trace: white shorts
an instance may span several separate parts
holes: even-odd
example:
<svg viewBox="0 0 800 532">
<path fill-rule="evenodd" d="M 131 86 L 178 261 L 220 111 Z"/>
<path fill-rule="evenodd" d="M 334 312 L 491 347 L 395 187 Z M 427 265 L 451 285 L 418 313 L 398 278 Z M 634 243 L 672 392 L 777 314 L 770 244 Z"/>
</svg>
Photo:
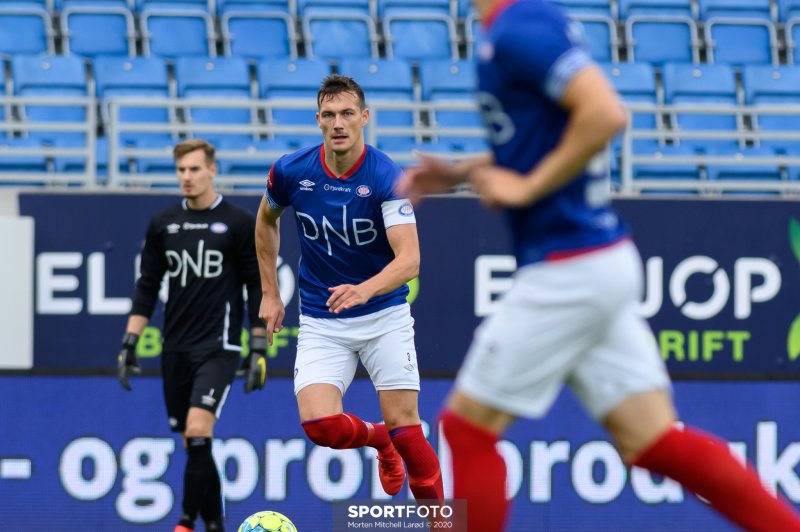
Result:
<svg viewBox="0 0 800 532">
<path fill-rule="evenodd" d="M 516 274 L 513 286 L 498 304 L 498 309 L 479 326 L 456 383 L 461 392 L 482 403 L 518 416 L 537 418 L 546 414 L 565 383 L 569 385 L 595 419 L 600 420 L 619 403 L 634 394 L 659 389 L 672 390 L 668 375 L 647 322 L 635 313 L 635 305 L 642 286 L 641 260 L 633 243 L 625 241 L 610 247 L 566 260 L 538 263 L 521 268 Z"/>
<path fill-rule="evenodd" d="M 294 394 L 310 384 L 327 383 L 338 387 L 343 395 L 353 380 L 359 359 L 369 373 L 376 390 L 420 390 L 420 383 L 414 339 L 414 323 L 408 303 L 387 308 L 369 315 L 350 318 L 336 318 L 324 319 L 301 316 L 294 376 Z"/>
</svg>

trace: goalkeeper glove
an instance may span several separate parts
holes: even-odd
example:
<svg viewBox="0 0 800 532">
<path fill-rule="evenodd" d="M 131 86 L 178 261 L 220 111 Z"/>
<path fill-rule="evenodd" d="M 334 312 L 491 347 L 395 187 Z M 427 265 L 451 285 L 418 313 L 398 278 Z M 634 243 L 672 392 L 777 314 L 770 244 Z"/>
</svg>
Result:
<svg viewBox="0 0 800 532">
<path fill-rule="evenodd" d="M 122 349 L 118 356 L 117 373 L 118 379 L 123 388 L 129 391 L 132 389 L 128 381 L 128 377 L 130 373 L 141 374 L 141 367 L 135 352 L 136 345 L 140 336 L 134 333 L 127 332 L 124 336 L 122 342 Z"/>
<path fill-rule="evenodd" d="M 244 388 L 246 394 L 257 389 L 263 389 L 267 376 L 267 366 L 266 361 L 267 341 L 264 336 L 251 336 L 250 341 L 250 352 L 243 364 L 243 368 L 245 379 Z"/>
</svg>

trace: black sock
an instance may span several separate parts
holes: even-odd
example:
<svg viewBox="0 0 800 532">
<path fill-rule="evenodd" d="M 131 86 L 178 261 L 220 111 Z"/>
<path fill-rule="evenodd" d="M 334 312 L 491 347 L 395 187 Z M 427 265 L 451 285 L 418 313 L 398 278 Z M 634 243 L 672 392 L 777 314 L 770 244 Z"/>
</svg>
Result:
<svg viewBox="0 0 800 532">
<path fill-rule="evenodd" d="M 184 474 L 183 514 L 194 520 L 199 512 L 205 521 L 212 521 L 221 518 L 222 510 L 220 477 L 213 459 L 211 448 L 213 441 L 209 438 L 187 438 L 187 453 L 188 457 Z"/>
</svg>

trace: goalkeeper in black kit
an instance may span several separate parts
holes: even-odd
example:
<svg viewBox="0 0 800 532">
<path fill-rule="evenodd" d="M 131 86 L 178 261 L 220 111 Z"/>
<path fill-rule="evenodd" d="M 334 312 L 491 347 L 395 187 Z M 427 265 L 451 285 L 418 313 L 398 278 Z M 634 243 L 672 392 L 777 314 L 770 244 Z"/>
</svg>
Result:
<svg viewBox="0 0 800 532">
<path fill-rule="evenodd" d="M 241 360 L 241 333 L 244 315 L 248 312 L 251 329 L 250 354 L 242 366 L 246 392 L 262 388 L 266 378 L 266 349 L 265 328 L 258 318 L 261 288 L 254 242 L 255 221 L 251 214 L 226 200 L 214 190 L 213 179 L 216 173 L 215 148 L 202 139 L 188 139 L 173 148 L 178 180 L 183 197 L 181 202 L 155 215 L 150 221 L 141 258 L 141 270 L 118 361 L 118 376 L 123 388 L 130 390 L 128 376 L 141 370 L 134 350 L 139 337 L 147 324 L 156 304 L 162 279 L 167 274 L 168 294 L 164 315 L 162 362 L 163 390 L 171 430 L 182 434 L 188 457 L 184 472 L 182 516 L 174 532 L 192 532 L 198 514 L 203 518 L 207 531 L 224 531 L 224 519 L 220 477 L 212 456 L 213 427 L 220 414 Z M 247 304 L 245 309 L 243 286 L 247 289 Z"/>
</svg>

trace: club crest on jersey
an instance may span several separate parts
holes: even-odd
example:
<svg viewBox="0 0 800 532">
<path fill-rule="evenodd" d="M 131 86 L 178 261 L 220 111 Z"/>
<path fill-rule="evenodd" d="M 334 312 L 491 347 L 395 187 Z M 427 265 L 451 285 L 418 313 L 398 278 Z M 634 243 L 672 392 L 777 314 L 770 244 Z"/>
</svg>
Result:
<svg viewBox="0 0 800 532">
<path fill-rule="evenodd" d="M 228 230 L 228 226 L 224 223 L 220 222 L 216 222 L 211 224 L 209 228 L 211 232 L 219 234 L 225 233 Z"/>
<path fill-rule="evenodd" d="M 477 52 L 479 59 L 485 62 L 491 60 L 494 54 L 494 48 L 491 42 L 484 41 L 479 44 Z"/>
<path fill-rule="evenodd" d="M 175 223 L 171 223 L 173 224 L 170 224 L 166 227 L 168 234 L 175 234 L 179 232 L 180 228 L 180 224 Z"/>
<path fill-rule="evenodd" d="M 299 182 L 300 186 L 300 190 L 309 191 L 313 191 L 312 187 L 316 184 L 308 179 Z"/>
<path fill-rule="evenodd" d="M 404 203 L 399 207 L 398 211 L 400 215 L 405 216 L 411 216 L 415 213 L 414 212 L 412 205 L 409 203 Z"/>
<path fill-rule="evenodd" d="M 366 197 L 370 196 L 372 191 L 371 190 L 367 185 L 362 185 L 356 188 L 356 194 L 360 197 Z"/>
</svg>

